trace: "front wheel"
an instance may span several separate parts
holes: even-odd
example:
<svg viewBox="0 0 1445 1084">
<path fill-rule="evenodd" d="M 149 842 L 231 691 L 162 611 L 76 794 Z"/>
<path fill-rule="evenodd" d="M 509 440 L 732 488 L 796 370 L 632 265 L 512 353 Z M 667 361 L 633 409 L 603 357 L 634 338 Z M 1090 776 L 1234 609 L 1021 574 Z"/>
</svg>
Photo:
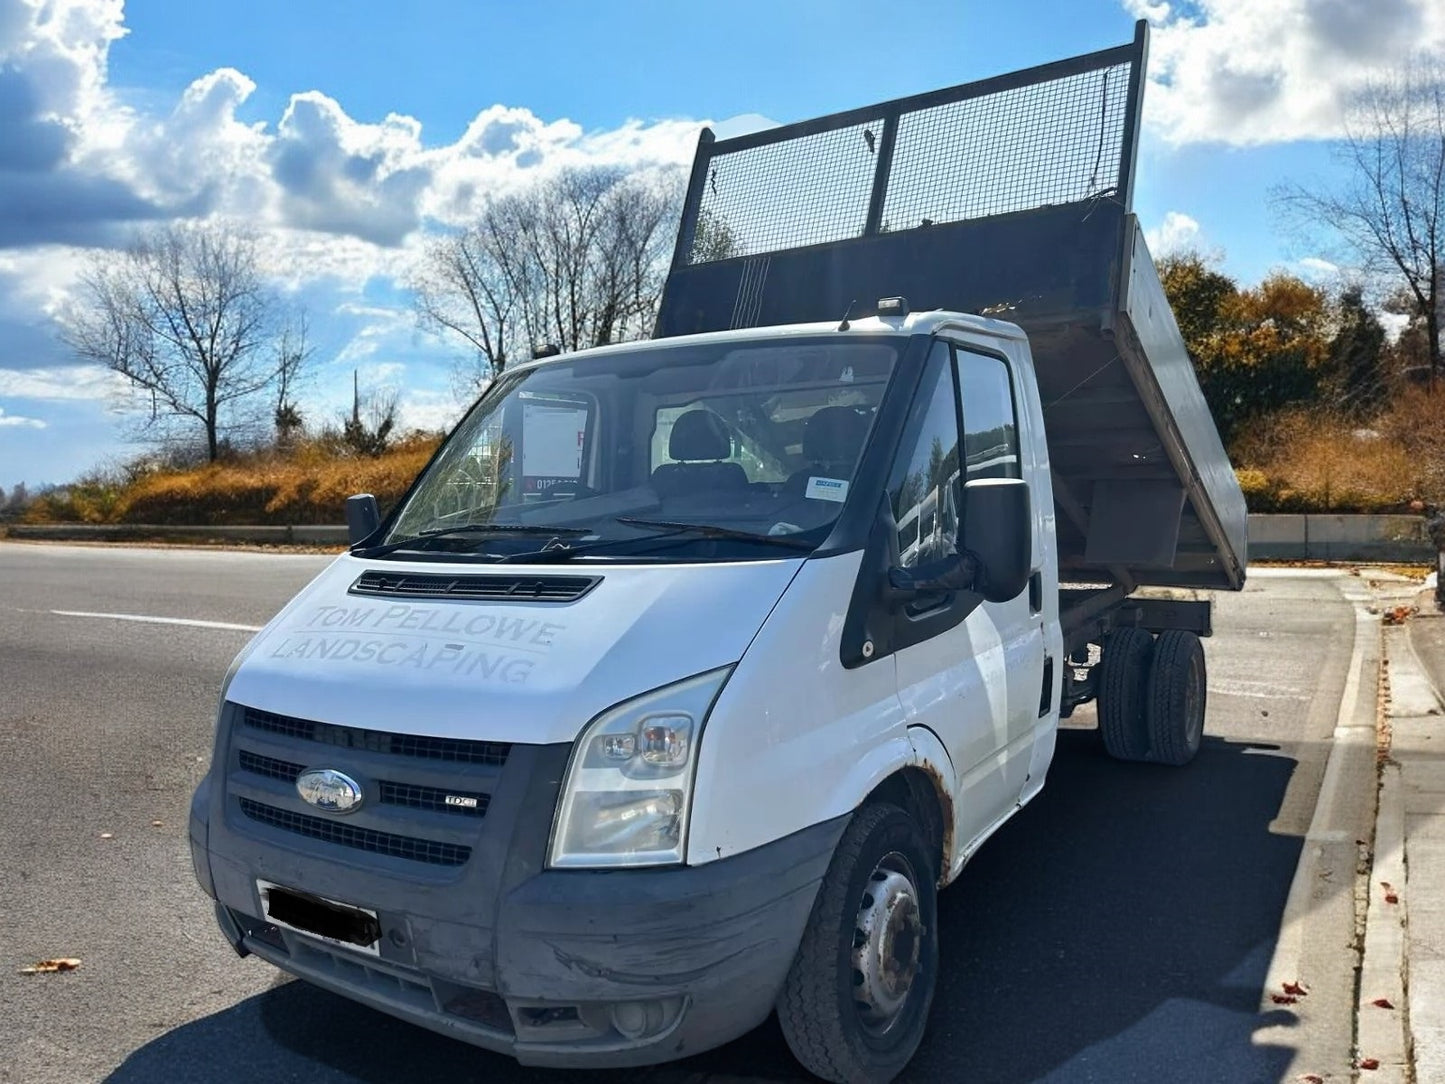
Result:
<svg viewBox="0 0 1445 1084">
<path fill-rule="evenodd" d="M 837 1084 L 887 1084 L 904 1069 L 922 1040 L 935 988 L 938 962 L 935 859 L 916 818 L 897 806 L 876 803 L 860 809 L 844 832 L 819 890 L 807 927 L 777 1005 L 781 1028 L 796 1059 L 814 1075 Z"/>
</svg>

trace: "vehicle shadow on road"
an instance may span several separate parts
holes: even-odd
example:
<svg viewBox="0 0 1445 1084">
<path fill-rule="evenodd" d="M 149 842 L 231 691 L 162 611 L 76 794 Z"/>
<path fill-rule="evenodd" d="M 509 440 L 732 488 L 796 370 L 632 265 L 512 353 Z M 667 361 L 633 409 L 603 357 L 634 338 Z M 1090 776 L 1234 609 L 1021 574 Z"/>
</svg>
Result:
<svg viewBox="0 0 1445 1084">
<path fill-rule="evenodd" d="M 1289 1010 L 1260 1014 L 1265 977 L 1302 840 L 1271 829 L 1297 761 L 1280 750 L 1210 738 L 1186 770 L 1116 763 L 1103 752 L 1094 730 L 1065 729 L 1045 792 L 992 839 L 940 900 L 941 974 L 928 1036 L 902 1081 L 1072 1084 L 1085 1081 L 1279 1081 L 1287 1074 L 1294 1050 L 1252 1041 L 1258 1028 L 1291 1022 Z M 134 1052 L 109 1078 L 110 1084 L 147 1084 L 195 1079 L 387 1082 L 420 1079 L 547 1082 L 579 1079 L 577 1074 L 523 1069 L 510 1060 L 413 1027 L 294 981 L 170 1032 Z M 588 1082 L 698 1082 L 711 1076 L 786 1081 L 811 1079 L 792 1060 L 775 1022 L 726 1047 L 656 1070 L 586 1073 Z"/>
</svg>

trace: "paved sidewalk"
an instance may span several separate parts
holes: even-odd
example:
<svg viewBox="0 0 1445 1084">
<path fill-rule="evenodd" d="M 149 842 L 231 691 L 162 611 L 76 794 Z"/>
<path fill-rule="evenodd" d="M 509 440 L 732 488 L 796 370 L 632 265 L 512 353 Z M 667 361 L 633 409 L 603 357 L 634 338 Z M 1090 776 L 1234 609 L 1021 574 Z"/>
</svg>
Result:
<svg viewBox="0 0 1445 1084">
<path fill-rule="evenodd" d="M 1382 765 L 1374 863 L 1371 873 L 1357 1027 L 1360 1080 L 1445 1081 L 1445 698 L 1445 618 L 1429 589 L 1405 601 L 1419 608 L 1403 625 L 1385 624 L 1384 633 L 1390 692 L 1382 718 L 1388 730 L 1389 754 Z"/>
</svg>

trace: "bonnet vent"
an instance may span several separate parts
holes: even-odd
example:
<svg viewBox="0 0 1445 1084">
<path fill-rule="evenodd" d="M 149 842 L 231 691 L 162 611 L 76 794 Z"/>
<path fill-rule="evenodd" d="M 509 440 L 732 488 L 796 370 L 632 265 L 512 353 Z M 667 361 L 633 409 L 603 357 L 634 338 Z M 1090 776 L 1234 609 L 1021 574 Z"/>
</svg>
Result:
<svg viewBox="0 0 1445 1084">
<path fill-rule="evenodd" d="M 393 572 L 372 570 L 363 573 L 349 589 L 349 593 L 375 596 L 437 599 L 566 603 L 580 599 L 600 581 L 601 577 L 514 575 L 455 575 Z"/>
</svg>

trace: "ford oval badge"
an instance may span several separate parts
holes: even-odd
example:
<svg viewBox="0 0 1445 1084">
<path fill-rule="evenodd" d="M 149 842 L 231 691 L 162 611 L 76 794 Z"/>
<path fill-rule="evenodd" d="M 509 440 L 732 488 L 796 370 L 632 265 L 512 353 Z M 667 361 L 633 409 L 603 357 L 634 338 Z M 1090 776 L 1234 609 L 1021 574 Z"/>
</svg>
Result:
<svg viewBox="0 0 1445 1084">
<path fill-rule="evenodd" d="M 331 769 L 311 769 L 301 772 L 296 781 L 296 787 L 302 799 L 311 805 L 326 812 L 341 813 L 352 812 L 362 804 L 363 796 L 360 785 L 352 778 L 341 772 Z"/>
</svg>

